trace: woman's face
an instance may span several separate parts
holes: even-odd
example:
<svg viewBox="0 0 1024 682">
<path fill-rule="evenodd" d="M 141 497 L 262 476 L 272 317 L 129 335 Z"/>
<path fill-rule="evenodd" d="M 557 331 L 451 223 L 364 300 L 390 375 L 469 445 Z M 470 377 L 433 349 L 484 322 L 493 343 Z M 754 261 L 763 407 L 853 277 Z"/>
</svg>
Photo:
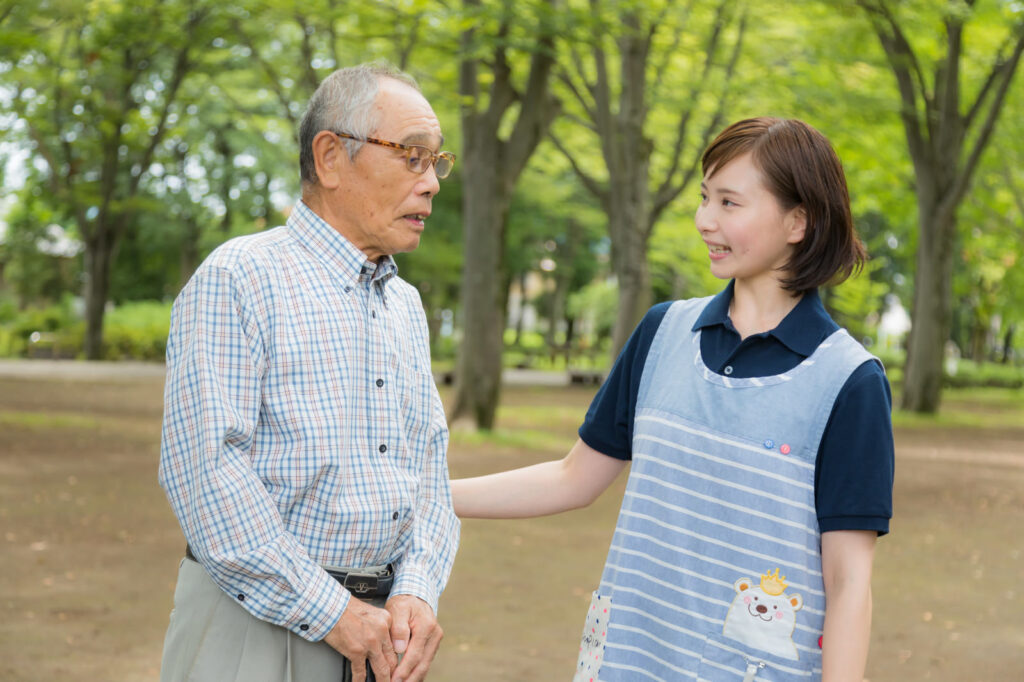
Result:
<svg viewBox="0 0 1024 682">
<path fill-rule="evenodd" d="M 762 175 L 749 153 L 729 161 L 720 169 L 712 168 L 701 184 L 701 203 L 696 212 L 695 221 L 697 228 L 708 247 L 711 271 L 716 277 L 748 283 L 766 282 L 776 286 L 788 274 L 782 269 L 789 260 L 795 245 L 803 239 L 805 223 L 804 213 L 800 206 L 786 211 L 763 183 Z"/>
</svg>

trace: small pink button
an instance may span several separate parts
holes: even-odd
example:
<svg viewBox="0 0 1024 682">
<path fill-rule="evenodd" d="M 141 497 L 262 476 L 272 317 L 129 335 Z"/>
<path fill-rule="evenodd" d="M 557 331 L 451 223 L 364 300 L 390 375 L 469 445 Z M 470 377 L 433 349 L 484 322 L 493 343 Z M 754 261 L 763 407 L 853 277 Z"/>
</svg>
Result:
<svg viewBox="0 0 1024 682">
<path fill-rule="evenodd" d="M 791 450 L 790 446 L 788 444 L 784 444 L 780 446 L 780 452 L 783 454 L 789 454 Z"/>
</svg>

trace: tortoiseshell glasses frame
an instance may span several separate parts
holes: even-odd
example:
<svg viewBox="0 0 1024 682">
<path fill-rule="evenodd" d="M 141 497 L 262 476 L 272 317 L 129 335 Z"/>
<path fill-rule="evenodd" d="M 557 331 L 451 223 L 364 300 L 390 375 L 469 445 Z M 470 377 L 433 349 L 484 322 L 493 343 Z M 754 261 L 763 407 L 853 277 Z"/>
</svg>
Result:
<svg viewBox="0 0 1024 682">
<path fill-rule="evenodd" d="M 368 137 L 362 138 L 343 132 L 331 130 L 332 133 L 339 137 L 378 145 L 404 151 L 407 169 L 415 173 L 424 174 L 429 166 L 433 165 L 438 179 L 444 179 L 449 176 L 454 165 L 456 158 L 451 152 L 443 151 L 434 154 L 429 148 L 419 145 L 409 145 Z"/>
</svg>

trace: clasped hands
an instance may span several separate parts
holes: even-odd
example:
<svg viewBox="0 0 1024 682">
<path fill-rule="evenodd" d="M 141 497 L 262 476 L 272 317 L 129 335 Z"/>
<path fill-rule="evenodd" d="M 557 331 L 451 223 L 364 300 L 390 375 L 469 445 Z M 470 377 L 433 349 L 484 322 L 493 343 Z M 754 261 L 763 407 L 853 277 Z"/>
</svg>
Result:
<svg viewBox="0 0 1024 682">
<path fill-rule="evenodd" d="M 444 634 L 432 609 L 424 600 L 411 595 L 398 595 L 388 600 L 384 609 L 377 608 L 353 596 L 339 620 L 323 640 L 347 658 L 351 664 L 353 682 L 366 682 L 368 664 L 378 682 L 423 682 Z"/>
</svg>

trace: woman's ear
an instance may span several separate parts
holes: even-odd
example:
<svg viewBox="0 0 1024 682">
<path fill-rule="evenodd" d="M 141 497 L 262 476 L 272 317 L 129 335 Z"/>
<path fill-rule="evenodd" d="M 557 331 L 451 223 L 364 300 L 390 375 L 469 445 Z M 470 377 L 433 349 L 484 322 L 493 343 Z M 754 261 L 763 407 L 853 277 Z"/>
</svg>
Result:
<svg viewBox="0 0 1024 682">
<path fill-rule="evenodd" d="M 788 214 L 786 220 L 786 226 L 789 233 L 787 243 L 794 244 L 800 243 L 805 237 L 807 222 L 807 214 L 804 206 L 800 205 L 791 210 Z"/>
<path fill-rule="evenodd" d="M 345 148 L 337 136 L 328 131 L 322 131 L 314 137 L 311 148 L 319 185 L 325 189 L 336 189 L 341 183 L 342 171 L 350 161 Z"/>
</svg>

